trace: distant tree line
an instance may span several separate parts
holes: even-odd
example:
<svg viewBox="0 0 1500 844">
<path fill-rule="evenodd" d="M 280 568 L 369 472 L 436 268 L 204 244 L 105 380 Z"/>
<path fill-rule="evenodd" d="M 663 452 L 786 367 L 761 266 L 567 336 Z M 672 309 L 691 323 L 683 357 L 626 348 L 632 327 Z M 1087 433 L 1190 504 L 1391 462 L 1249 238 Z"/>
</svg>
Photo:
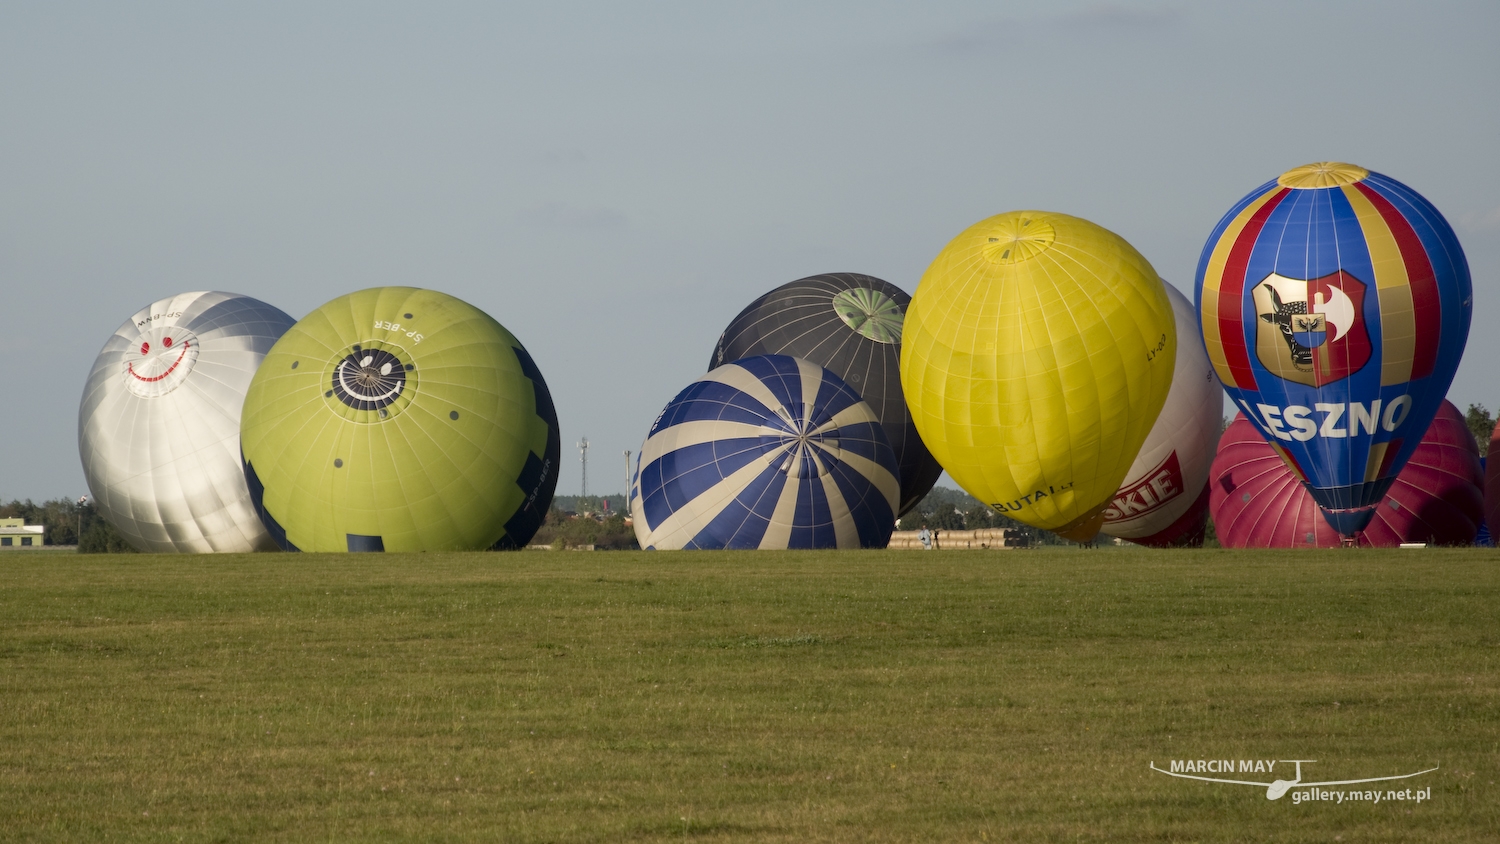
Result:
<svg viewBox="0 0 1500 844">
<path fill-rule="evenodd" d="M 581 515 L 579 511 L 565 511 L 556 498 L 543 523 L 529 544 L 548 546 L 558 550 L 568 547 L 591 545 L 597 550 L 639 550 L 633 527 L 625 524 L 625 514 L 611 503 L 610 516 L 602 518 L 602 508 L 596 506 L 582 511 L 593 515 Z"/>
<path fill-rule="evenodd" d="M 576 496 L 558 495 L 554 496 L 551 507 L 568 513 L 599 513 L 603 511 L 603 503 L 607 500 L 609 513 L 620 513 L 628 515 L 628 508 L 624 495 L 616 494 L 603 496 Z"/>
<path fill-rule="evenodd" d="M 108 522 L 99 515 L 92 498 L 81 505 L 77 501 L 66 499 L 49 500 L 38 504 L 28 499 L 24 501 L 14 500 L 0 505 L 0 518 L 20 518 L 30 525 L 39 524 L 45 526 L 44 545 L 78 546 L 80 553 L 130 553 L 134 551 Z"/>
</svg>

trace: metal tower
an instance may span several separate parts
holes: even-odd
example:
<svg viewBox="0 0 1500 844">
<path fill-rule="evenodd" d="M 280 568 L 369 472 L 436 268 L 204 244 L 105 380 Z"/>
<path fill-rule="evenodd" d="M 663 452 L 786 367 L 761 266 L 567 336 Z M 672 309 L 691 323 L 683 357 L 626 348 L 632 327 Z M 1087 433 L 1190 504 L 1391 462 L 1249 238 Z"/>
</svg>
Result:
<svg viewBox="0 0 1500 844">
<path fill-rule="evenodd" d="M 589 442 L 586 438 L 582 438 L 576 445 L 580 450 L 580 457 L 582 468 L 582 476 L 580 497 L 587 497 L 588 493 L 587 480 L 587 453 L 589 446 Z"/>
<path fill-rule="evenodd" d="M 632 453 L 630 449 L 623 452 L 625 461 L 625 508 L 628 512 L 630 505 L 629 501 L 631 492 L 630 491 L 631 466 L 630 459 Z"/>
</svg>

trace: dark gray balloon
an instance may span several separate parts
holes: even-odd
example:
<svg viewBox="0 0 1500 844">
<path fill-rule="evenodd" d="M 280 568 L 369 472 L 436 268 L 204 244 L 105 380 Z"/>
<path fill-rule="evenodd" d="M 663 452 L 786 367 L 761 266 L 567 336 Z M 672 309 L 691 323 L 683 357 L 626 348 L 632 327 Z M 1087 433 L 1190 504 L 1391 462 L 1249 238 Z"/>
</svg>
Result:
<svg viewBox="0 0 1500 844">
<path fill-rule="evenodd" d="M 926 495 L 943 471 L 920 439 L 905 403 L 899 372 L 901 330 L 910 297 L 905 291 L 880 279 L 856 273 L 830 273 L 807 277 L 781 286 L 756 299 L 731 322 L 719 339 L 708 369 L 751 355 L 776 354 L 795 356 L 829 369 L 860 393 L 875 412 L 896 454 L 901 488 L 899 513 L 906 513 Z"/>
</svg>

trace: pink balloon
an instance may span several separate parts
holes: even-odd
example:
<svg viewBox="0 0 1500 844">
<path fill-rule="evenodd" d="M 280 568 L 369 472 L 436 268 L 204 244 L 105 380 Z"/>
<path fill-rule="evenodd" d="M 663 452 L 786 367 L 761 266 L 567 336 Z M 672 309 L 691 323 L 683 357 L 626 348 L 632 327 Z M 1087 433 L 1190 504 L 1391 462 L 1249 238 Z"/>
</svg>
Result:
<svg viewBox="0 0 1500 844">
<path fill-rule="evenodd" d="M 1359 546 L 1387 547 L 1410 541 L 1446 545 L 1471 544 L 1485 512 L 1484 482 L 1475 441 L 1457 407 L 1445 400 L 1412 456 L 1378 506 L 1373 520 L 1358 536 Z M 1239 548 L 1339 547 L 1341 539 L 1323 518 L 1310 494 L 1270 445 L 1242 415 L 1238 415 L 1221 438 L 1218 452 L 1210 470 L 1210 511 L 1222 546 Z"/>
<path fill-rule="evenodd" d="M 1486 462 L 1485 491 L 1485 506 L 1486 522 L 1489 526 L 1493 542 L 1496 530 L 1500 528 L 1500 423 L 1497 423 L 1489 442 L 1489 448 Z"/>
</svg>

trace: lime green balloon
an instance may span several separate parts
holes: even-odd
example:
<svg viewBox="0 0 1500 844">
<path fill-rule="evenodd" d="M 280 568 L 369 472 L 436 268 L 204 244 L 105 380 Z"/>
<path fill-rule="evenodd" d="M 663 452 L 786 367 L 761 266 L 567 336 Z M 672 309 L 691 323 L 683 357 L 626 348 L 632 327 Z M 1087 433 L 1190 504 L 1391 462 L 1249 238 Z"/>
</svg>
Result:
<svg viewBox="0 0 1500 844">
<path fill-rule="evenodd" d="M 321 306 L 288 330 L 266 355 L 247 392 L 242 416 L 241 447 L 252 498 L 268 530 L 285 551 L 442 551 L 525 546 L 540 525 L 555 490 L 560 443 L 556 414 L 546 386 L 530 355 L 511 333 L 481 310 L 444 293 L 407 287 L 384 287 L 349 294 Z"/>
</svg>

